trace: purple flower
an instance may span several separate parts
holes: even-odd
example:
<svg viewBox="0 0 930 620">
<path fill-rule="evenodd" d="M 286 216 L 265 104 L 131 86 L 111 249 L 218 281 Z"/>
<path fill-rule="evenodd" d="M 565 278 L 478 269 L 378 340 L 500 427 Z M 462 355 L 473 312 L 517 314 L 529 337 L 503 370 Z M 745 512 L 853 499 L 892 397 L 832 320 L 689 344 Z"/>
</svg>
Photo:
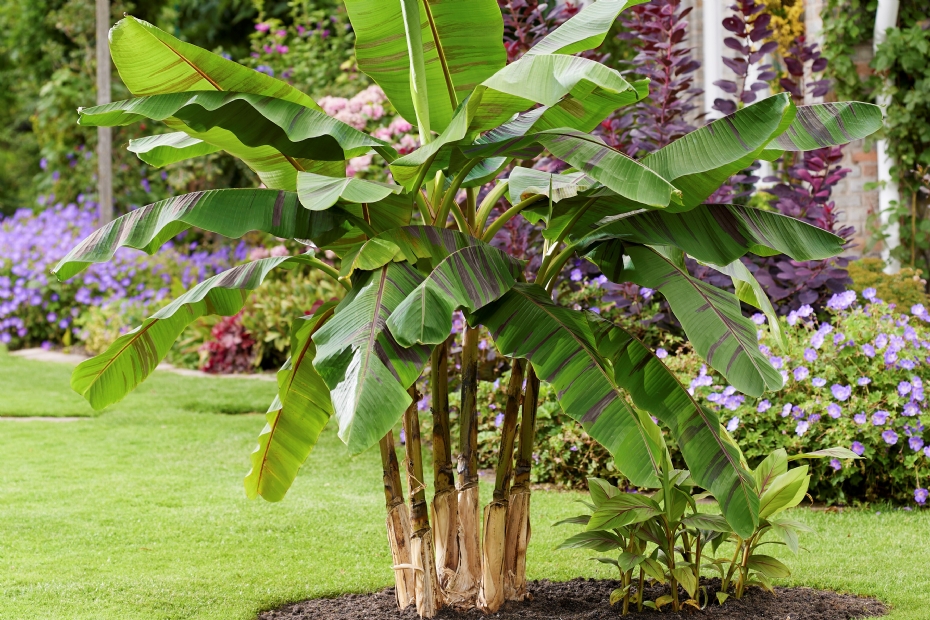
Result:
<svg viewBox="0 0 930 620">
<path fill-rule="evenodd" d="M 578 451 L 578 447 L 574 445 L 573 445 L 568 449 L 573 452 L 574 452 Z"/>
<path fill-rule="evenodd" d="M 827 412 L 830 417 L 834 419 L 839 419 L 842 415 L 842 409 L 839 405 L 835 403 L 831 403 L 827 408 Z"/>
<path fill-rule="evenodd" d="M 573 268 L 570 273 L 570 280 L 574 282 L 582 281 L 583 275 L 582 271 L 578 268 Z"/>
<path fill-rule="evenodd" d="M 877 292 L 875 288 L 869 287 L 862 291 L 862 294 L 864 298 L 870 301 L 874 301 L 876 297 Z"/>
<path fill-rule="evenodd" d="M 255 70 L 261 73 L 263 73 L 272 77 L 274 76 L 274 70 L 270 67 L 266 65 L 258 65 Z"/>
<path fill-rule="evenodd" d="M 876 350 L 882 350 L 888 343 L 888 339 L 887 335 L 882 333 L 877 336 L 873 341 L 875 346 Z"/>
<path fill-rule="evenodd" d="M 816 377 L 811 380 L 813 386 L 814 386 L 818 388 L 824 387 L 826 384 L 826 380 L 822 378 Z"/>
<path fill-rule="evenodd" d="M 855 441 L 851 444 L 850 448 L 852 452 L 859 456 L 862 456 L 865 450 L 864 445 L 858 441 Z"/>
<path fill-rule="evenodd" d="M 925 446 L 923 451 L 925 456 L 925 457 L 930 458 L 930 445 L 926 446 Z"/>
<path fill-rule="evenodd" d="M 872 422 L 874 426 L 879 426 L 883 425 L 887 422 L 889 415 L 888 411 L 880 410 L 874 413 L 872 417 Z"/>
<path fill-rule="evenodd" d="M 914 494 L 915 501 L 922 506 L 927 500 L 930 496 L 930 492 L 925 488 L 916 488 Z"/>
<path fill-rule="evenodd" d="M 401 445 L 405 445 L 406 443 L 406 434 L 404 429 L 401 429 L 399 434 L 399 438 Z"/>
<path fill-rule="evenodd" d="M 819 349 L 823 345 L 824 339 L 824 333 L 818 331 L 811 337 L 810 342 L 811 346 L 815 349 Z"/>
<path fill-rule="evenodd" d="M 793 376 L 794 374 L 795 381 L 801 381 L 805 379 L 809 376 L 809 372 L 807 368 L 802 366 L 797 368 L 793 371 Z"/>
<path fill-rule="evenodd" d="M 667 357 L 668 353 L 665 349 L 660 347 L 661 348 L 657 348 L 655 353 L 656 355 L 659 359 L 663 359 Z"/>
<path fill-rule="evenodd" d="M 818 355 L 816 350 L 811 348 L 806 348 L 804 352 L 804 357 L 805 361 L 810 362 L 816 361 L 818 359 Z"/>
<path fill-rule="evenodd" d="M 761 325 L 766 322 L 766 318 L 764 314 L 758 313 L 754 313 L 751 318 L 753 322 L 757 325 Z"/>
<path fill-rule="evenodd" d="M 906 381 L 901 381 L 897 388 L 898 394 L 903 397 L 911 392 L 912 386 L 910 382 Z"/>
<path fill-rule="evenodd" d="M 898 359 L 897 353 L 890 349 L 884 354 L 884 360 L 886 365 L 893 365 Z"/>
<path fill-rule="evenodd" d="M 799 317 L 805 318 L 810 317 L 813 313 L 813 308 L 809 304 L 805 304 L 798 308 L 797 313 Z"/>
<path fill-rule="evenodd" d="M 849 290 L 842 293 L 835 294 L 828 300 L 827 304 L 828 308 L 838 311 L 846 310 L 849 307 L 856 301 L 856 292 Z"/>
<path fill-rule="evenodd" d="M 779 369 L 783 366 L 783 361 L 781 357 L 776 356 L 769 359 L 771 363 L 774 368 Z"/>
<path fill-rule="evenodd" d="M 865 356 L 872 358 L 876 355 L 876 351 L 872 344 L 866 344 L 862 345 L 862 351 Z"/>
<path fill-rule="evenodd" d="M 919 452 L 924 446 L 924 442 L 922 438 L 918 436 L 911 436 L 908 441 L 909 447 L 915 452 Z"/>
<path fill-rule="evenodd" d="M 850 386 L 846 386 L 838 384 L 833 384 L 831 387 L 831 392 L 835 398 L 841 401 L 846 401 L 850 396 L 852 391 Z"/>
<path fill-rule="evenodd" d="M 829 462 L 830 467 L 834 469 L 834 471 L 838 471 L 842 468 L 842 464 L 841 463 L 838 459 L 834 458 Z"/>
<path fill-rule="evenodd" d="M 730 395 L 725 398 L 722 404 L 727 410 L 734 411 L 738 409 L 742 404 L 745 398 L 743 395 Z"/>
<path fill-rule="evenodd" d="M 791 413 L 793 407 L 793 403 L 787 403 L 782 407 L 781 417 L 785 417 Z"/>
<path fill-rule="evenodd" d="M 900 361 L 899 364 L 900 367 L 906 370 L 913 370 L 916 365 L 912 360 L 906 359 Z"/>
<path fill-rule="evenodd" d="M 898 440 L 898 435 L 893 430 L 889 429 L 882 432 L 882 438 L 887 444 L 891 445 L 895 445 Z"/>
<path fill-rule="evenodd" d="M 854 417 L 854 422 L 859 425 L 861 425 L 866 423 L 867 418 L 866 413 L 862 412 L 857 414 Z"/>
<path fill-rule="evenodd" d="M 760 401 L 757 407 L 757 412 L 761 412 L 760 413 L 768 411 L 771 407 L 771 403 L 765 399 Z"/>
<path fill-rule="evenodd" d="M 861 386 L 865 386 L 870 384 L 871 383 L 871 379 L 867 377 L 860 377 L 857 381 L 857 385 Z"/>
<path fill-rule="evenodd" d="M 808 431 L 809 427 L 809 423 L 803 420 L 798 422 L 795 430 L 796 434 L 800 437 L 804 435 Z"/>
<path fill-rule="evenodd" d="M 911 307 L 911 312 L 914 316 L 921 317 L 925 316 L 927 312 L 926 308 L 921 304 L 916 304 Z"/>
<path fill-rule="evenodd" d="M 255 30 L 262 32 L 268 32 L 270 29 L 270 25 L 266 23 L 262 22 L 255 25 Z"/>
<path fill-rule="evenodd" d="M 738 417 L 734 417 L 729 420 L 726 426 L 726 430 L 729 432 L 734 432 L 738 428 L 740 420 Z"/>
<path fill-rule="evenodd" d="M 499 413 L 495 418 L 494 425 L 495 423 L 495 427 L 500 427 L 503 423 L 504 419 L 504 415 L 503 413 Z"/>
<path fill-rule="evenodd" d="M 656 290 L 645 287 L 640 287 L 639 292 L 646 300 L 650 299 L 654 294 Z"/>
</svg>

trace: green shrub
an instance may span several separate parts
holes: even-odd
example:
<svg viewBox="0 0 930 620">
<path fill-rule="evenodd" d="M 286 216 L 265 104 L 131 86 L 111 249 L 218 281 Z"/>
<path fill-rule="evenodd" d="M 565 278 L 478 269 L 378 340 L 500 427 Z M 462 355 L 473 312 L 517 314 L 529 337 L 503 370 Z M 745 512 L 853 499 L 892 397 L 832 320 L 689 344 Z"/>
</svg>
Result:
<svg viewBox="0 0 930 620">
<path fill-rule="evenodd" d="M 928 299 L 925 290 L 925 281 L 922 277 L 921 270 L 903 266 L 896 274 L 887 274 L 883 272 L 884 262 L 879 258 L 863 258 L 849 263 L 848 270 L 853 282 L 853 289 L 860 291 L 870 288 L 875 288 L 879 298 L 889 303 L 893 303 L 903 308 L 907 308 L 916 304 L 928 304 Z"/>
</svg>

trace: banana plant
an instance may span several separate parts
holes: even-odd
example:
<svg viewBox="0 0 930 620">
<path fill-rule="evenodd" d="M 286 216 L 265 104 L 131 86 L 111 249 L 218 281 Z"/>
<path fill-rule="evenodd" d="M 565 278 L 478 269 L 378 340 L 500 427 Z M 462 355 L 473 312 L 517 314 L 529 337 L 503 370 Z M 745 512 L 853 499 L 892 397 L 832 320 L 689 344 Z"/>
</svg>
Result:
<svg viewBox="0 0 930 620">
<path fill-rule="evenodd" d="M 126 246 L 150 253 L 190 226 L 233 238 L 254 230 L 304 243 L 306 254 L 247 263 L 200 284 L 76 370 L 71 385 L 98 409 L 118 401 L 151 374 L 183 327 L 201 315 L 233 315 L 272 269 L 317 269 L 341 283 L 345 298 L 293 323 L 291 357 L 279 373 L 279 394 L 271 406 L 245 481 L 247 496 L 280 501 L 329 420 L 353 454 L 379 445 L 398 603 L 429 617 L 444 605 L 490 611 L 527 596 L 525 570 L 530 531 L 530 474 L 539 381 L 555 385 L 562 409 L 612 453 L 621 471 L 637 486 L 660 488 L 663 472 L 639 409 L 652 414 L 680 446 L 694 483 L 714 494 L 734 532 L 747 538 L 758 528 L 760 507 L 752 475 L 714 412 L 696 404 L 651 351 L 618 326 L 552 301 L 562 268 L 575 255 L 592 261 L 611 279 L 636 281 L 663 293 L 699 352 L 737 388 L 752 396 L 781 386 L 781 377 L 758 352 L 755 329 L 740 312 L 740 301 L 766 305 L 737 261 L 744 255 L 785 253 L 798 260 L 825 258 L 841 252 L 842 239 L 791 218 L 744 206 L 703 204 L 718 185 L 756 159 L 848 142 L 878 130 L 882 113 L 869 103 L 843 103 L 797 108 L 786 95 L 776 95 L 709 124 L 639 161 L 624 156 L 591 133 L 613 110 L 648 97 L 648 86 L 577 54 L 600 46 L 620 11 L 644 0 L 603 0 L 589 5 L 517 61 L 506 65 L 501 12 L 495 0 L 345 0 L 356 36 L 359 67 L 383 88 L 395 109 L 419 130 L 420 148 L 401 157 L 390 145 L 326 115 L 312 99 L 288 85 L 194 46 L 131 16 L 109 31 L 113 62 L 134 99 L 79 110 L 79 125 L 110 126 L 157 120 L 171 131 L 134 142 L 128 147 L 153 167 L 222 150 L 240 159 L 260 177 L 264 187 L 191 193 L 140 208 L 99 229 L 63 258 L 54 273 L 66 279 Z M 478 499 L 477 442 L 477 348 L 481 329 L 488 331 L 512 368 L 493 501 L 481 512 Z M 407 499 L 391 430 L 402 420 L 409 437 L 419 437 L 416 380 L 428 367 L 432 377 L 434 498 L 431 524 L 418 441 L 406 444 Z M 489 244 L 498 230 L 521 213 L 544 232 L 543 267 L 533 276 L 522 262 Z M 461 310 L 469 321 L 462 340 L 458 447 L 451 444 L 448 386 L 452 317 Z M 687 273 L 686 254 L 742 279 L 738 297 L 704 284 Z M 347 159 L 364 154 L 378 156 L 392 177 L 388 184 L 346 177 Z M 572 167 L 563 174 L 548 174 L 514 165 L 545 151 Z"/>
</svg>

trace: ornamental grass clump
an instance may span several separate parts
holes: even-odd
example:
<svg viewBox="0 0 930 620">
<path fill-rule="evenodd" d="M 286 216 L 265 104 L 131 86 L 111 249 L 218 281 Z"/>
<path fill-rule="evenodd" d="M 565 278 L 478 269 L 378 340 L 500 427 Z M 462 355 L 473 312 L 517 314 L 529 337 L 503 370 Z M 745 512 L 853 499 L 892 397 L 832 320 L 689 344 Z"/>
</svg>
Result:
<svg viewBox="0 0 930 620">
<path fill-rule="evenodd" d="M 903 309 L 879 300 L 874 288 L 857 293 L 851 290 L 829 298 L 826 313 L 819 317 L 807 305 L 778 320 L 789 344 L 780 350 L 775 344 L 766 317 L 760 314 L 753 318 L 759 325 L 762 352 L 785 380 L 786 390 L 757 399 L 737 394 L 717 373 L 704 367 L 691 379 L 690 391 L 716 411 L 752 461 L 780 447 L 807 453 L 838 444 L 868 459 L 852 463 L 832 458 L 814 465 L 814 481 L 810 492 L 819 501 L 834 503 L 887 500 L 923 506 L 930 467 L 930 440 L 927 392 L 930 388 L 930 313 L 922 303 Z M 683 368 L 690 363 L 683 358 L 673 362 Z"/>
<path fill-rule="evenodd" d="M 719 185 L 757 159 L 833 145 L 873 133 L 882 121 L 877 106 L 852 102 L 797 107 L 786 94 L 765 98 L 680 138 L 640 160 L 625 156 L 590 133 L 615 110 L 647 97 L 647 83 L 626 81 L 618 72 L 577 54 L 599 47 L 628 1 L 604 0 L 587 6 L 508 65 L 501 11 L 494 0 L 442 2 L 347 0 L 359 68 L 379 85 L 396 111 L 418 130 L 421 147 L 403 156 L 389 143 L 327 115 L 313 99 L 283 82 L 197 48 L 129 16 L 110 31 L 112 57 L 124 83 L 137 98 L 80 110 L 80 125 L 126 125 L 146 119 L 163 122 L 173 130 L 149 141 L 153 166 L 223 149 L 255 170 L 266 188 L 220 190 L 183 195 L 141 208 L 93 233 L 57 265 L 55 272 L 66 280 L 125 245 L 151 252 L 189 226 L 236 238 L 254 229 L 306 244 L 306 253 L 247 262 L 198 284 L 73 372 L 72 387 L 99 409 L 119 400 L 145 380 L 186 325 L 203 315 L 234 316 L 272 270 L 318 270 L 345 287 L 346 295 L 293 322 L 289 358 L 278 374 L 279 395 L 271 406 L 245 481 L 247 495 L 281 501 L 330 417 L 352 454 L 379 446 L 398 605 L 432 618 L 442 606 L 494 612 L 506 601 L 527 598 L 526 563 L 530 532 L 530 474 L 541 380 L 552 386 L 560 408 L 613 456 L 617 469 L 636 486 L 660 489 L 663 471 L 653 449 L 662 423 L 683 456 L 695 484 L 717 497 L 723 517 L 736 534 L 747 537 L 759 526 L 759 498 L 741 453 L 712 410 L 697 403 L 669 370 L 638 338 L 596 314 L 562 306 L 551 295 L 561 271 L 573 256 L 585 257 L 612 281 L 637 283 L 663 294 L 697 351 L 737 389 L 753 397 L 782 387 L 782 377 L 759 350 L 754 324 L 740 313 L 740 299 L 774 312 L 740 259 L 745 253 L 786 253 L 799 261 L 839 254 L 841 238 L 790 217 L 745 206 L 704 203 Z M 482 326 L 511 370 L 498 434 L 493 500 L 481 510 L 478 491 L 478 351 Z M 537 269 L 488 242 L 519 214 L 540 230 Z M 434 497 L 427 497 L 417 380 L 429 365 Z M 460 345 L 458 446 L 452 444 L 448 375 L 455 312 L 466 317 Z M 685 264 L 687 255 L 735 279 L 737 296 L 694 279 Z M 346 177 L 348 161 L 369 154 L 389 168 L 392 183 Z M 560 175 L 513 165 L 545 152 L 571 168 Z M 403 421 L 405 466 L 398 463 L 392 429 Z"/>
</svg>

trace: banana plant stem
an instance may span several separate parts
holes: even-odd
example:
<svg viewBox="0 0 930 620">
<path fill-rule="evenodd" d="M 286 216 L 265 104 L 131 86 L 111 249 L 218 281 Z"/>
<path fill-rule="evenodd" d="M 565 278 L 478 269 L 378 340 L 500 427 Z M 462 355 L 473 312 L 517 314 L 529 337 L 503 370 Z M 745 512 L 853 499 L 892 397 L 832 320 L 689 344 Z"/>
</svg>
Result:
<svg viewBox="0 0 930 620">
<path fill-rule="evenodd" d="M 541 265 L 539 273 L 544 275 L 548 274 L 549 266 L 552 261 L 554 252 L 559 245 L 571 231 L 574 226 L 584 214 L 597 199 L 596 197 L 592 197 L 577 211 L 567 225 L 565 226 L 551 245 L 552 251 L 546 255 Z M 544 280 L 538 279 L 541 283 Z"/>
<path fill-rule="evenodd" d="M 506 404 L 502 426 L 495 485 L 493 495 L 494 501 L 502 501 L 507 499 L 509 494 L 509 482 L 513 469 L 513 452 L 524 377 L 524 367 L 522 361 L 518 359 L 514 359 L 512 364 L 510 381 L 508 387 Z"/>
<path fill-rule="evenodd" d="M 334 279 L 338 282 L 347 290 L 351 290 L 351 285 L 346 282 L 345 280 L 341 279 L 339 273 L 334 268 L 318 259 L 311 259 L 311 265 Z"/>
<path fill-rule="evenodd" d="M 453 178 L 448 189 L 444 195 L 433 223 L 435 225 L 443 226 L 460 187 L 469 172 L 480 162 L 479 158 L 468 162 Z M 435 189 L 436 195 L 441 191 L 441 186 Z"/>
<path fill-rule="evenodd" d="M 478 208 L 475 227 L 476 233 L 481 233 L 484 228 L 492 210 L 506 191 L 509 185 L 509 181 L 505 180 L 497 184 L 484 198 Z"/>
<path fill-rule="evenodd" d="M 562 252 L 557 255 L 550 265 L 550 267 L 544 275 L 541 270 L 537 280 L 544 283 L 548 278 L 547 290 L 551 293 L 557 280 L 557 276 L 567 261 L 576 250 L 578 248 L 574 243 L 564 248 Z"/>
<path fill-rule="evenodd" d="M 490 242 L 496 234 L 507 222 L 518 214 L 524 209 L 545 197 L 541 195 L 535 195 L 513 206 L 507 210 L 490 225 L 482 237 L 482 241 Z"/>
</svg>

